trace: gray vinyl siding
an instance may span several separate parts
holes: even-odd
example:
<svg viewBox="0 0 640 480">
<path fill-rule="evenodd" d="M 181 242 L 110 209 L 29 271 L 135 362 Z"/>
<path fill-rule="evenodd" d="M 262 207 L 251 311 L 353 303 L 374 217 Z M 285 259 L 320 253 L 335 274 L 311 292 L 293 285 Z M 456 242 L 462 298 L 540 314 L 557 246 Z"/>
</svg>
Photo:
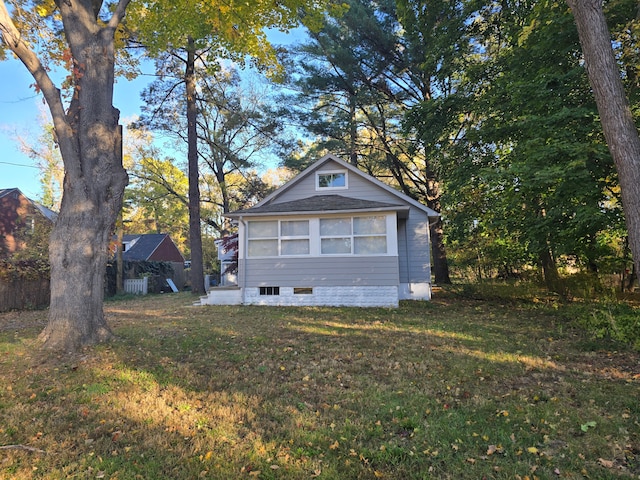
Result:
<svg viewBox="0 0 640 480">
<path fill-rule="evenodd" d="M 430 247 L 429 224 L 427 215 L 419 210 L 412 208 L 406 223 L 406 229 L 408 240 L 406 249 L 409 254 L 408 269 L 407 273 L 409 282 L 414 283 L 431 282 L 431 264 L 430 260 L 431 256 Z M 399 243 L 399 253 L 401 247 Z"/>
<path fill-rule="evenodd" d="M 312 195 L 327 194 L 333 194 L 365 200 L 384 202 L 394 204 L 402 204 L 403 202 L 397 197 L 365 179 L 350 172 L 348 174 L 348 189 L 325 189 L 318 191 L 316 189 L 316 172 L 313 172 L 302 179 L 294 186 L 280 195 L 273 199 L 273 203 L 280 203 L 298 200 Z M 343 170 L 340 165 L 331 160 L 316 171 Z"/>
<path fill-rule="evenodd" d="M 240 280 L 242 285 L 248 287 L 271 286 L 308 287 L 321 286 L 378 286 L 399 285 L 398 258 L 394 256 L 353 256 L 349 257 L 272 258 L 248 259 L 246 283 Z M 239 268 L 240 276 L 244 271 L 244 259 L 240 259 Z"/>
<path fill-rule="evenodd" d="M 409 283 L 408 248 L 406 232 L 407 219 L 398 219 L 398 248 L 399 270 L 399 279 L 400 283 Z"/>
</svg>

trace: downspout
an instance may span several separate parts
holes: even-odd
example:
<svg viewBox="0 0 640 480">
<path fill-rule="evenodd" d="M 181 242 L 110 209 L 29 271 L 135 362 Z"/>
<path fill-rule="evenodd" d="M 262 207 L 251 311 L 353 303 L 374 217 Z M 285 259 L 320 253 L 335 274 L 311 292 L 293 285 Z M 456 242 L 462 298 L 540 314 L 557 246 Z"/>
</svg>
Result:
<svg viewBox="0 0 640 480">
<path fill-rule="evenodd" d="M 248 232 L 246 223 L 241 215 L 239 218 L 239 222 L 243 225 L 243 255 L 241 282 L 240 289 L 241 287 L 241 297 L 242 305 L 245 305 L 246 278 L 246 273 L 247 267 L 246 267 L 248 252 Z"/>
<path fill-rule="evenodd" d="M 429 248 L 429 284 L 430 298 L 432 298 L 433 286 L 433 266 L 432 249 L 431 228 L 432 222 L 435 223 L 438 217 L 431 217 L 427 216 L 428 223 L 427 228 L 427 232 Z"/>
</svg>

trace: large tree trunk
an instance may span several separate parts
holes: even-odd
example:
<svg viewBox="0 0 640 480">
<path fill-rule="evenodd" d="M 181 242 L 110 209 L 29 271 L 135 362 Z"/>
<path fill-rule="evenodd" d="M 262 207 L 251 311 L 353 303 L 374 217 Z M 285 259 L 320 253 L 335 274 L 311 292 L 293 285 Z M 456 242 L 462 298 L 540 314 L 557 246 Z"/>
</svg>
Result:
<svg viewBox="0 0 640 480">
<path fill-rule="evenodd" d="M 119 127 L 119 111 L 113 107 L 114 64 L 115 60 L 113 36 L 117 23 L 116 15 L 108 25 L 101 28 L 97 26 L 94 8 L 100 6 L 87 0 L 76 2 L 58 2 L 73 61 L 74 96 L 66 115 L 62 109 L 59 94 L 41 70 L 42 65 L 25 62 L 43 91 L 50 107 L 65 168 L 64 190 L 60 212 L 50 238 L 49 250 L 51 267 L 51 300 L 47 326 L 40 336 L 45 348 L 68 351 L 109 339 L 111 335 L 103 314 L 104 281 L 109 242 L 117 216 L 121 208 L 124 189 L 128 180 L 120 155 L 121 135 Z M 127 1 L 117 7 L 123 17 Z"/>
<path fill-rule="evenodd" d="M 443 223 L 440 216 L 436 221 L 430 224 L 430 230 L 433 270 L 435 278 L 435 283 L 440 285 L 452 283 L 450 279 L 448 261 L 444 241 Z M 429 161 L 426 166 L 425 173 L 427 196 L 427 206 L 440 214 L 441 208 L 441 192 L 440 183 L 436 172 Z"/>
<path fill-rule="evenodd" d="M 187 61 L 185 71 L 186 95 L 187 108 L 188 164 L 189 200 L 189 221 L 191 260 L 191 287 L 194 294 L 205 294 L 204 279 L 203 256 L 201 230 L 200 207 L 199 176 L 196 126 L 197 114 L 195 68 L 195 41 L 190 37 L 188 41 L 187 54 Z"/>
<path fill-rule="evenodd" d="M 640 140 L 623 86 L 620 73 L 611 44 L 611 38 L 603 11 L 601 0 L 567 0 L 575 19 L 585 60 L 586 69 L 600 116 L 604 134 L 618 173 L 623 207 L 629 236 L 629 244 L 634 260 L 636 271 L 640 271 Z"/>
<path fill-rule="evenodd" d="M 552 255 L 551 251 L 548 249 L 543 249 L 538 255 L 543 274 L 545 285 L 549 291 L 554 293 L 563 294 L 561 286 L 560 278 L 555 260 Z"/>
</svg>

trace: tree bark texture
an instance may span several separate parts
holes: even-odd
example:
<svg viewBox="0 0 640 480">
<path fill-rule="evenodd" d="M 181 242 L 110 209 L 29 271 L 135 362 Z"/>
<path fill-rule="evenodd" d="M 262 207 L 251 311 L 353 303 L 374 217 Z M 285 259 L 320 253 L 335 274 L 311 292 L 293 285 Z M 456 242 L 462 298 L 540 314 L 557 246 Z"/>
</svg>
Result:
<svg viewBox="0 0 640 480">
<path fill-rule="evenodd" d="M 61 351 L 72 351 L 84 346 L 107 340 L 112 336 L 103 314 L 104 280 L 109 242 L 114 224 L 121 207 L 123 194 L 128 178 L 121 161 L 120 148 L 119 111 L 113 107 L 114 66 L 115 62 L 114 43 L 115 29 L 124 16 L 129 0 L 121 0 L 115 9 L 112 17 L 106 24 L 98 23 L 95 3 L 90 0 L 75 0 L 71 2 L 56 2 L 64 25 L 64 33 L 69 49 L 72 63 L 71 78 L 74 90 L 70 106 L 65 113 L 60 94 L 33 50 L 23 41 L 9 18 L 4 2 L 0 2 L 0 26 L 3 40 L 29 70 L 43 94 L 51 112 L 56 135 L 65 168 L 64 190 L 60 212 L 50 238 L 49 250 L 51 267 L 51 300 L 47 325 L 40 336 L 45 348 Z"/>
<path fill-rule="evenodd" d="M 633 118 L 622 82 L 620 70 L 615 58 L 611 43 L 611 37 L 603 10 L 601 0 L 567 0 L 575 20 L 584 56 L 587 73 L 594 95 L 606 140 L 617 170 L 621 191 L 622 201 L 629 238 L 629 243 L 636 271 L 640 271 L 640 137 Z"/>
<path fill-rule="evenodd" d="M 440 217 L 430 225 L 431 249 L 434 275 L 436 284 L 447 285 L 452 283 L 450 278 L 448 262 L 444 240 L 444 234 L 442 218 Z M 439 181 L 437 175 L 430 162 L 428 162 L 425 170 L 426 202 L 428 207 L 439 213 L 441 210 L 441 190 Z"/>
<path fill-rule="evenodd" d="M 120 146 L 119 111 L 113 107 L 114 64 L 115 60 L 113 33 L 104 28 L 96 28 L 91 1 L 77 3 L 60 2 L 66 37 L 73 57 L 75 86 L 74 95 L 62 128 L 56 127 L 57 138 L 68 136 L 60 147 L 65 167 L 64 190 L 60 212 L 51 236 L 49 250 L 51 266 L 51 301 L 48 324 L 40 336 L 46 347 L 58 350 L 74 350 L 80 347 L 109 339 L 112 335 L 103 314 L 104 279 L 109 243 L 117 216 L 121 208 L 124 189 L 128 178 L 121 161 Z"/>
<path fill-rule="evenodd" d="M 200 207 L 199 175 L 197 141 L 197 113 L 195 67 L 195 44 L 192 38 L 188 38 L 187 59 L 185 70 L 186 97 L 187 107 L 188 174 L 189 194 L 189 224 L 191 259 L 191 271 L 190 275 L 192 294 L 205 294 L 204 280 L 203 253 L 201 231 Z"/>
<path fill-rule="evenodd" d="M 550 250 L 547 248 L 538 253 L 539 263 L 542 268 L 544 282 L 547 289 L 551 292 L 563 294 L 560 278 L 555 260 Z"/>
</svg>

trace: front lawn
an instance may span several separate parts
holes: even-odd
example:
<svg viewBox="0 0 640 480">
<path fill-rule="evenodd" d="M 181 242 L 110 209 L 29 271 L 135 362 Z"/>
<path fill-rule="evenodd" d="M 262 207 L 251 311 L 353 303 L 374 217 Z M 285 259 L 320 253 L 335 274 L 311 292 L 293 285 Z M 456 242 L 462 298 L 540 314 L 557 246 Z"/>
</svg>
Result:
<svg viewBox="0 0 640 480">
<path fill-rule="evenodd" d="M 36 350 L 36 337 L 46 321 L 46 312 L 0 313 L 0 478 L 211 479 L 376 479 L 575 479 L 640 478 L 640 355 L 613 343 L 590 340 L 572 328 L 558 311 L 541 303 L 482 301 L 443 296 L 429 303 L 406 302 L 398 310 L 333 308 L 193 307 L 189 293 L 144 297 L 105 303 L 105 309 L 118 341 L 87 350 L 73 357 L 48 357 Z"/>
</svg>

